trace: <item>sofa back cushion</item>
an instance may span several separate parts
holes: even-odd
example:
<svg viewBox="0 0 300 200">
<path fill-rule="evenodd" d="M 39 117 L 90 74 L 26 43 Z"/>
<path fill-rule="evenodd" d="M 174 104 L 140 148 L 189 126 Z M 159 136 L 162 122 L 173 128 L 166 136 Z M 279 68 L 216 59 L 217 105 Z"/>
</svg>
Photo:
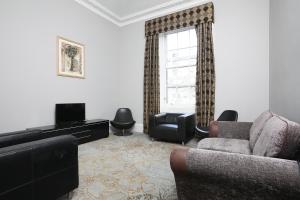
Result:
<svg viewBox="0 0 300 200">
<path fill-rule="evenodd" d="M 41 130 L 26 130 L 22 131 L 15 132 L 3 134 L 0 135 L 0 148 L 2 148 L 15 145 L 29 142 L 46 138 L 47 137 L 45 134 L 41 134 Z"/>
<path fill-rule="evenodd" d="M 177 122 L 177 117 L 183 114 L 181 113 L 167 113 L 165 120 L 165 123 L 170 124 L 177 124 L 178 120 Z"/>
<path fill-rule="evenodd" d="M 273 117 L 266 122 L 264 127 L 254 147 L 253 151 L 253 155 L 272 157 L 287 159 L 293 159 L 298 148 L 300 144 L 300 125 L 294 122 L 288 120 L 279 116 L 274 115 Z"/>
<path fill-rule="evenodd" d="M 253 151 L 255 144 L 257 141 L 265 125 L 265 124 L 273 115 L 270 111 L 266 111 L 262 113 L 253 123 L 250 130 L 250 139 L 249 143 L 251 151 Z"/>
<path fill-rule="evenodd" d="M 297 153 L 299 153 L 300 143 L 300 124 L 289 120 L 281 116 L 278 116 L 280 119 L 286 122 L 288 126 L 288 130 L 285 143 L 284 142 L 284 147 L 280 153 L 279 156 L 279 158 L 288 159 L 295 159 Z"/>
</svg>

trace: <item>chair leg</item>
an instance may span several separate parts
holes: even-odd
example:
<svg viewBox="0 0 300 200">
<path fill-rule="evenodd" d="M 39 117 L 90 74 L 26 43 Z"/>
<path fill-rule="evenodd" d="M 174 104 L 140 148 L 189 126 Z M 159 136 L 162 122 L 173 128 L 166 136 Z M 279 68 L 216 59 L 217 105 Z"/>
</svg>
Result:
<svg viewBox="0 0 300 200">
<path fill-rule="evenodd" d="M 123 137 L 125 134 L 125 129 L 122 129 Z"/>
<path fill-rule="evenodd" d="M 183 140 L 182 143 L 183 147 L 185 144 L 185 142 Z"/>
</svg>

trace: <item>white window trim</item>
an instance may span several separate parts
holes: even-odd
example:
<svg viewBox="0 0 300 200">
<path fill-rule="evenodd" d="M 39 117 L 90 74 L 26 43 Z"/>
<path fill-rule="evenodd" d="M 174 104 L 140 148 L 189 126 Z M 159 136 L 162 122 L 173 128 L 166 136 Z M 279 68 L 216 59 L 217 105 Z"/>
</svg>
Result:
<svg viewBox="0 0 300 200">
<path fill-rule="evenodd" d="M 178 30 L 168 32 L 160 34 L 159 42 L 159 46 L 160 52 L 159 60 L 160 64 L 160 75 L 161 77 L 165 77 L 164 79 L 160 78 L 160 86 L 161 84 L 160 93 L 161 91 L 160 98 L 160 111 L 163 112 L 195 112 L 195 105 L 186 104 L 186 105 L 183 104 L 174 106 L 166 103 L 167 93 L 167 72 L 166 68 L 167 52 L 166 50 L 167 46 L 166 35 L 174 33 L 176 33 L 193 29 L 193 27 L 188 27 L 190 28 L 186 28 Z M 180 67 L 186 67 L 195 66 L 193 65 L 188 65 L 186 66 L 178 66 L 178 69 Z M 196 87 L 196 85 L 187 85 L 187 87 Z M 198 47 L 196 46 L 192 46 L 190 47 L 185 47 L 187 48 Z M 177 67 L 171 67 L 173 68 L 177 68 Z"/>
</svg>

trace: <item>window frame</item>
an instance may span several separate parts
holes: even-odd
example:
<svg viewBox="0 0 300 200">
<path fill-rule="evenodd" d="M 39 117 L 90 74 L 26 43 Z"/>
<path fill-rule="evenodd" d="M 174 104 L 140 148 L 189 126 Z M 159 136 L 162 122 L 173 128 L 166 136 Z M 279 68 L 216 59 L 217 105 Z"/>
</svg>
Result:
<svg viewBox="0 0 300 200">
<path fill-rule="evenodd" d="M 168 82 L 168 70 L 171 69 L 185 68 L 192 67 L 196 68 L 196 61 L 197 58 L 193 58 L 195 62 L 194 64 L 185 65 L 171 66 L 167 66 L 168 60 L 168 52 L 171 51 L 176 51 L 184 49 L 188 49 L 197 48 L 197 42 L 195 45 L 191 46 L 178 48 L 174 49 L 168 50 L 167 37 L 169 34 L 173 34 L 176 33 L 177 35 L 177 45 L 178 43 L 178 35 L 180 32 L 189 31 L 195 29 L 194 27 L 190 27 L 182 29 L 181 29 L 164 33 L 160 34 L 160 45 L 159 49 L 163 51 L 160 54 L 160 76 L 163 78 L 160 78 L 161 84 L 161 96 L 160 100 L 161 104 L 161 111 L 164 112 L 171 112 L 169 111 L 178 112 L 194 112 L 195 110 L 195 103 L 193 104 L 182 104 L 170 105 L 169 100 L 168 89 L 172 88 L 176 88 L 176 90 L 179 88 L 192 88 L 196 89 L 196 82 L 195 84 L 191 84 L 181 85 L 180 84 L 176 85 L 169 85 Z M 191 42 L 191 38 L 189 38 L 189 43 Z"/>
</svg>

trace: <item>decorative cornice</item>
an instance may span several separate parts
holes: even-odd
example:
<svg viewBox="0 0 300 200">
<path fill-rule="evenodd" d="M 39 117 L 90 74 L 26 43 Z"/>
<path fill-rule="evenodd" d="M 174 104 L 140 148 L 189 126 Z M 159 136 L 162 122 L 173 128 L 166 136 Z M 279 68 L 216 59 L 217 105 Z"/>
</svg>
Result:
<svg viewBox="0 0 300 200">
<path fill-rule="evenodd" d="M 153 7 L 128 15 L 122 17 L 112 11 L 95 0 L 73 0 L 75 1 L 84 7 L 88 9 L 94 13 L 102 17 L 120 27 L 121 27 L 134 23 L 141 21 L 145 21 L 151 19 L 165 15 L 182 10 L 205 3 L 209 2 L 209 0 L 193 0 L 185 2 L 185 0 L 173 0 Z"/>
</svg>

